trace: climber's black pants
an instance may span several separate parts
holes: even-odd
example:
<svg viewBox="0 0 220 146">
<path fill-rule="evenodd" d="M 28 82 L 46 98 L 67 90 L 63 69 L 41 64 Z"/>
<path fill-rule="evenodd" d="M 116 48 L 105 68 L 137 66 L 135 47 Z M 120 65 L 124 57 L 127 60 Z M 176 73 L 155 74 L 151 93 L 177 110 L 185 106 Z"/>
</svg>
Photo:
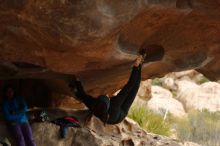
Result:
<svg viewBox="0 0 220 146">
<path fill-rule="evenodd" d="M 120 122 L 126 117 L 131 106 L 135 98 L 139 88 L 141 79 L 141 65 L 138 67 L 133 67 L 130 77 L 127 83 L 116 96 L 112 97 L 111 96 L 109 114 L 109 118 L 107 122 L 109 124 L 116 124 Z"/>
<path fill-rule="evenodd" d="M 92 110 L 95 104 L 96 100 L 95 98 L 87 94 L 86 93 L 84 90 L 84 89 L 80 81 L 77 81 L 75 82 L 77 91 L 76 90 L 75 94 L 79 99 L 81 101 L 91 110 Z"/>
<path fill-rule="evenodd" d="M 135 98 L 139 88 L 141 79 L 141 65 L 137 67 L 133 67 L 132 70 L 130 77 L 127 83 L 116 96 L 110 97 L 110 107 L 108 112 L 109 114 L 109 118 L 107 122 L 109 124 L 116 124 L 122 121 L 127 115 L 128 111 L 130 108 Z M 76 87 L 77 91 L 75 93 L 78 98 L 79 98 L 91 111 L 94 106 L 96 102 L 96 99 L 89 95 L 85 93 L 80 81 L 76 81 Z"/>
</svg>

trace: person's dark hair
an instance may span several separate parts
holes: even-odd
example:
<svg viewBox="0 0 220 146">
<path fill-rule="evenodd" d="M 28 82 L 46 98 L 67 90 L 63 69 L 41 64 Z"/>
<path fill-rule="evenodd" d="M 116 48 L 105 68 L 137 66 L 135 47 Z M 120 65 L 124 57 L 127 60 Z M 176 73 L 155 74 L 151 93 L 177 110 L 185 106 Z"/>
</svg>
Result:
<svg viewBox="0 0 220 146">
<path fill-rule="evenodd" d="M 15 95 L 15 87 L 11 85 L 6 85 L 3 87 L 2 94 L 3 92 L 3 97 L 6 98 L 6 92 L 9 90 L 7 89 L 12 89 L 14 92 Z"/>
</svg>

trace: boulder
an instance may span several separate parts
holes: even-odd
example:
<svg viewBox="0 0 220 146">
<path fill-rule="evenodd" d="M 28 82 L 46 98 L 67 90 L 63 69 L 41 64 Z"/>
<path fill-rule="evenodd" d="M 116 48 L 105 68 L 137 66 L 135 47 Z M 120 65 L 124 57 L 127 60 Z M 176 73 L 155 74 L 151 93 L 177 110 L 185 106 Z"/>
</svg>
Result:
<svg viewBox="0 0 220 146">
<path fill-rule="evenodd" d="M 200 86 L 188 81 L 179 81 L 178 84 L 178 88 L 179 90 L 177 94 L 177 98 L 181 101 L 182 101 L 185 106 L 186 109 L 189 110 L 196 109 L 201 110 L 206 109 L 213 112 L 218 111 L 220 111 L 220 84 L 216 82 L 207 82 L 200 85 Z"/>
<path fill-rule="evenodd" d="M 151 80 L 146 80 L 141 82 L 137 95 L 139 99 L 140 98 L 146 101 L 150 99 L 152 97 L 151 94 L 152 96 L 151 91 Z"/>
<path fill-rule="evenodd" d="M 122 87 L 127 80 L 130 70 L 131 63 L 135 58 L 139 48 L 146 47 L 150 44 L 165 49 L 165 55 L 163 59 L 159 61 L 146 63 L 143 67 L 143 79 L 158 77 L 173 71 L 181 71 L 194 68 L 203 73 L 209 78 L 215 80 L 220 79 L 219 72 L 219 48 L 220 44 L 219 35 L 220 28 L 219 5 L 219 0 L 192 0 L 183 1 L 181 0 L 166 0 L 162 1 L 150 0 L 124 0 L 120 1 L 96 0 L 71 1 L 65 0 L 41 0 L 37 1 L 17 0 L 10 1 L 4 0 L 0 3 L 0 70 L 0 79 L 23 78 L 50 78 L 50 73 L 55 72 L 80 76 L 85 84 L 87 90 L 93 94 L 104 93 L 108 92 L 113 93 Z"/>
<path fill-rule="evenodd" d="M 152 86 L 151 91 L 152 89 L 152 97 L 148 102 L 147 104 L 149 108 L 156 112 L 161 114 L 161 115 L 165 116 L 165 114 L 169 112 L 170 113 L 175 116 L 180 117 L 185 116 L 186 114 L 184 109 L 182 103 L 177 100 L 173 98 L 172 93 L 170 91 L 163 88 L 159 86 Z"/>
<path fill-rule="evenodd" d="M 176 88 L 175 79 L 171 77 L 164 77 L 163 79 L 162 86 L 167 89 L 170 90 L 176 90 Z"/>
</svg>

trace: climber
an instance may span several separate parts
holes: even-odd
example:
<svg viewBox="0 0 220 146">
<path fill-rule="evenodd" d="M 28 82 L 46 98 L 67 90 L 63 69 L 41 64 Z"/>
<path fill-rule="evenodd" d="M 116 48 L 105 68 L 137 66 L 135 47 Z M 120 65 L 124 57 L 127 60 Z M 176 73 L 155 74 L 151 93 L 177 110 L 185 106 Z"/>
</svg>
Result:
<svg viewBox="0 0 220 146">
<path fill-rule="evenodd" d="M 14 138 L 16 143 L 16 146 L 36 146 L 35 142 L 34 142 L 31 128 L 29 124 L 28 119 L 26 114 L 27 110 L 27 106 L 24 100 L 21 96 L 15 96 L 15 91 L 13 87 L 11 86 L 5 86 L 3 90 L 4 100 L 2 106 L 3 113 L 5 118 L 10 132 Z"/>
<path fill-rule="evenodd" d="M 162 48 L 156 48 L 156 50 L 152 50 L 150 47 L 148 50 L 144 49 L 139 50 L 139 55 L 136 59 L 133 65 L 131 74 L 129 79 L 127 83 L 120 91 L 116 96 L 109 97 L 106 95 L 101 95 L 96 98 L 94 98 L 91 96 L 85 93 L 85 92 L 80 81 L 76 79 L 76 80 L 71 81 L 69 85 L 73 90 L 76 96 L 80 100 L 88 107 L 91 112 L 91 115 L 95 115 L 97 117 L 105 124 L 105 123 L 110 124 L 116 124 L 121 122 L 127 115 L 131 105 L 133 102 L 138 91 L 141 79 L 141 74 L 142 64 L 146 61 L 144 60 L 151 61 L 155 61 L 163 59 L 164 51 Z M 146 52 L 150 50 L 151 54 Z M 154 53 L 151 52 L 156 52 Z"/>
</svg>

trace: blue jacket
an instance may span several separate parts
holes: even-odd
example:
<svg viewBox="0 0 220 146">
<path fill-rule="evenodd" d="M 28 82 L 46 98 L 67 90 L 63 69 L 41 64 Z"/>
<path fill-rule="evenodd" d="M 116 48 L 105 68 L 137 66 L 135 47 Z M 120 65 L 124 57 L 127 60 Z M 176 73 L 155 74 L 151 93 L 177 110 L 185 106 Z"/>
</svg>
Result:
<svg viewBox="0 0 220 146">
<path fill-rule="evenodd" d="M 11 123 L 19 123 L 17 124 L 27 123 L 28 121 L 27 114 L 26 116 L 27 109 L 27 105 L 24 100 L 21 96 L 17 96 L 12 99 L 13 100 L 5 99 L 3 102 L 3 106 L 2 104 L 3 109 L 3 113 L 6 120 L 7 121 Z"/>
</svg>

